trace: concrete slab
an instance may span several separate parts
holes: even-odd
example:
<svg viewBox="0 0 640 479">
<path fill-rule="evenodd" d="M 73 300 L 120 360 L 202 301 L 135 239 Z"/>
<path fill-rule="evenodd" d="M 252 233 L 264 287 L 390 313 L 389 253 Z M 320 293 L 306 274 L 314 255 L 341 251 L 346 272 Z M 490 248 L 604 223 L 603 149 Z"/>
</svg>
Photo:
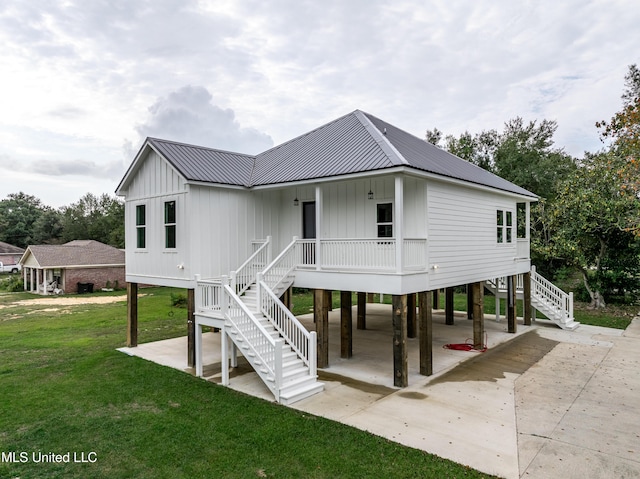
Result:
<svg viewBox="0 0 640 479">
<path fill-rule="evenodd" d="M 434 314 L 434 376 L 426 377 L 419 374 L 419 355 L 417 339 L 408 340 L 409 387 L 401 390 L 393 386 L 391 310 L 387 305 L 367 304 L 367 330 L 353 330 L 353 358 L 340 359 L 339 311 L 330 312 L 329 333 L 329 367 L 318 372 L 325 385 L 325 392 L 294 404 L 293 408 L 348 424 L 412 447 L 418 448 L 500 477 L 640 477 L 640 405 L 637 399 L 640 377 L 640 320 L 634 320 L 627 331 L 581 325 L 576 331 L 564 331 L 547 322 L 537 320 L 531 328 L 518 324 L 518 335 L 508 334 L 506 321 L 486 320 L 488 351 L 484 353 L 456 351 L 441 348 L 446 343 L 463 343 L 472 336 L 472 323 L 463 315 L 456 315 L 454 326 L 445 325 L 443 311 Z M 193 373 L 186 365 L 186 338 L 177 338 L 120 350 L 164 365 Z M 238 367 L 233 369 L 229 387 L 273 402 L 273 397 L 244 360 L 240 357 Z M 203 339 L 205 375 L 211 381 L 220 382 L 220 334 L 206 333 Z M 313 329 L 312 315 L 299 317 L 309 329 Z"/>
</svg>

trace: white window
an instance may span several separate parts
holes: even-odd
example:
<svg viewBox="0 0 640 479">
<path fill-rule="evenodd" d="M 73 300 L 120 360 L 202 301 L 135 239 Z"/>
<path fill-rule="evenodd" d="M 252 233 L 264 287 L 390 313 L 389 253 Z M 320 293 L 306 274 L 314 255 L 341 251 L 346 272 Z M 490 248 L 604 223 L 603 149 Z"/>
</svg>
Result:
<svg viewBox="0 0 640 479">
<path fill-rule="evenodd" d="M 136 206 L 136 248 L 141 249 L 146 248 L 146 205 L 142 204 Z"/>
<path fill-rule="evenodd" d="M 393 238 L 393 203 L 378 203 L 377 206 L 377 238 Z"/>
<path fill-rule="evenodd" d="M 165 237 L 165 248 L 170 249 L 176 248 L 176 201 L 169 201 L 164 203 L 164 215 Z"/>
<path fill-rule="evenodd" d="M 496 216 L 497 225 L 496 229 L 497 235 L 497 243 L 501 244 L 513 242 L 513 211 L 497 210 L 497 218 Z"/>
</svg>

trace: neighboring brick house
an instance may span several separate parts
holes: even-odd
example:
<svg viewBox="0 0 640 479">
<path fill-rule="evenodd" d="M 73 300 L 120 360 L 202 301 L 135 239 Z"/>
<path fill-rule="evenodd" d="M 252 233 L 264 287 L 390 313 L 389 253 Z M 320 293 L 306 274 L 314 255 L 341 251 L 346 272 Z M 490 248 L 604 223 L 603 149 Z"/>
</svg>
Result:
<svg viewBox="0 0 640 479">
<path fill-rule="evenodd" d="M 62 245 L 30 245 L 20 260 L 23 267 L 24 290 L 39 294 L 68 293 L 78 292 L 78 283 L 87 284 L 92 284 L 94 290 L 107 287 L 125 286 L 125 255 L 124 251 L 94 240 L 76 240 Z"/>
<path fill-rule="evenodd" d="M 16 246 L 0 241 L 0 263 L 3 263 L 5 266 L 10 265 L 16 265 L 19 261 L 23 254 L 24 254 L 25 250 Z"/>
</svg>

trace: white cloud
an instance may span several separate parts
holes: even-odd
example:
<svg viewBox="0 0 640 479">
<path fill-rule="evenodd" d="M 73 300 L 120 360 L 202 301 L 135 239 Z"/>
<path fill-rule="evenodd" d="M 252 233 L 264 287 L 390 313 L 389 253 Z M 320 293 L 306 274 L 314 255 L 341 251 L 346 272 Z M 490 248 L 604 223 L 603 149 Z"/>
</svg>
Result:
<svg viewBox="0 0 640 479">
<path fill-rule="evenodd" d="M 261 152 L 273 146 L 273 140 L 267 135 L 252 128 L 244 128 L 237 122 L 233 110 L 220 108 L 212 103 L 212 95 L 202 86 L 186 86 L 157 100 L 149 109 L 149 117 L 144 124 L 136 126 L 136 130 L 142 138 L 149 137 L 155 137 L 204 146 L 251 154 Z"/>
</svg>

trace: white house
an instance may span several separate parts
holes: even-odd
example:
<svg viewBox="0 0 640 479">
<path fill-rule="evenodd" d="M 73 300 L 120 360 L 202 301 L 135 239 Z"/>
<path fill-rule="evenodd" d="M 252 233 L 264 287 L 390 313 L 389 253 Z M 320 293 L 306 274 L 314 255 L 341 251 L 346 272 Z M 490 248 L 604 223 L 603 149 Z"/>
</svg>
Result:
<svg viewBox="0 0 640 479">
<path fill-rule="evenodd" d="M 327 367 L 327 290 L 361 293 L 378 292 L 394 295 L 394 379 L 397 386 L 406 386 L 406 336 L 417 335 L 416 320 L 429 330 L 431 316 L 427 292 L 467 284 L 471 300 L 479 304 L 485 285 L 514 300 L 518 290 L 525 299 L 528 319 L 531 304 L 565 327 L 575 327 L 568 296 L 531 274 L 529 251 L 529 211 L 538 196 L 369 114 L 358 110 L 255 156 L 148 138 L 116 190 L 126 201 L 126 278 L 130 286 L 129 345 L 137 344 L 136 299 L 138 283 L 188 288 L 191 307 L 189 360 L 200 372 L 199 331 L 202 324 L 221 328 L 224 358 L 228 357 L 227 343 L 245 354 L 279 401 L 287 403 L 318 390 L 315 367 Z M 315 289 L 317 332 L 306 331 L 281 301 L 291 286 Z M 421 372 L 431 374 L 431 340 L 428 333 L 421 338 Z M 478 308 L 474 316 L 474 341 L 482 343 L 483 316 Z M 228 381 L 228 360 L 223 361 L 223 381 Z M 515 313 L 510 311 L 510 327 L 515 331 Z M 350 345 L 346 343 L 345 355 L 349 357 Z M 416 315 L 415 293 L 420 304 Z M 350 343 L 348 332 L 342 342 Z M 359 311 L 365 308 L 359 299 Z"/>
</svg>

